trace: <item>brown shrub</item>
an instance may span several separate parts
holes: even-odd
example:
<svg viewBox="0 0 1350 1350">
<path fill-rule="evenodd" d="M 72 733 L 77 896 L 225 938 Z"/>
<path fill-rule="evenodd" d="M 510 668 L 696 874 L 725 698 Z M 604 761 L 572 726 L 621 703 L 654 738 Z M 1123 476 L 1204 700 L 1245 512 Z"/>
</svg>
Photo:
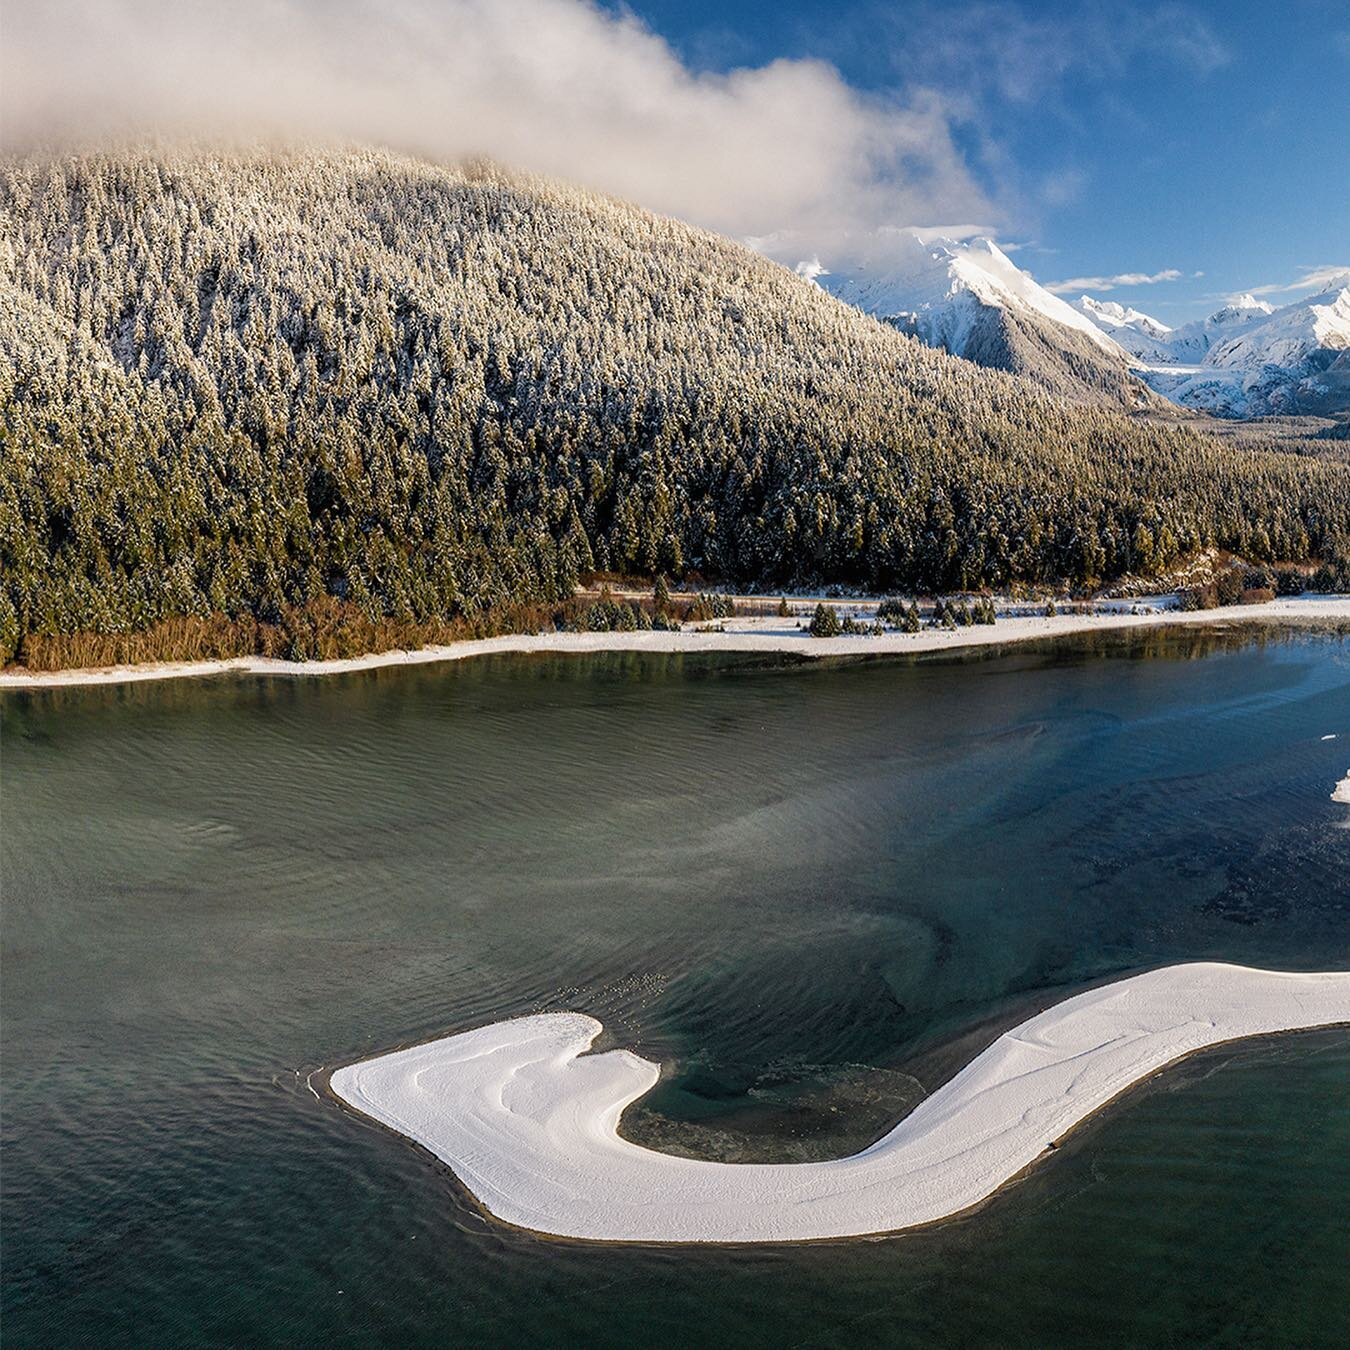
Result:
<svg viewBox="0 0 1350 1350">
<path fill-rule="evenodd" d="M 1217 576 L 1214 583 L 1218 593 L 1218 602 L 1222 607 L 1238 603 L 1244 588 L 1244 580 L 1242 568 L 1232 567 Z"/>
<path fill-rule="evenodd" d="M 1217 588 L 1212 584 L 1185 588 L 1177 592 L 1180 610 L 1187 611 L 1207 610 L 1218 607 L 1220 602 Z"/>
<path fill-rule="evenodd" d="M 250 616 L 178 616 L 161 621 L 145 630 L 119 633 L 24 634 L 19 647 L 16 667 L 36 672 L 164 662 L 188 662 L 258 656 L 304 661 L 347 658 L 377 652 L 415 648 L 515 632 L 535 632 L 560 626 L 566 607 L 522 603 L 476 616 L 461 616 L 423 621 L 385 617 L 371 619 L 358 608 L 329 596 L 284 610 L 277 623 L 262 623 Z"/>
</svg>

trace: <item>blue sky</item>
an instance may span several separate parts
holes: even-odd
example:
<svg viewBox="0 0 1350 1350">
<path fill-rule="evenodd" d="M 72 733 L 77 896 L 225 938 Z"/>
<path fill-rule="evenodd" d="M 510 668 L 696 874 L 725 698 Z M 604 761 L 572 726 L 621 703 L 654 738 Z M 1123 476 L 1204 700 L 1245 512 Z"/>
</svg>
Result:
<svg viewBox="0 0 1350 1350">
<path fill-rule="evenodd" d="M 1350 0 L 658 0 L 5 0 L 5 41 L 0 44 L 0 135 L 10 142 L 103 132 L 239 132 L 371 142 L 451 161 L 475 155 L 587 185 L 758 244 L 788 266 L 815 256 L 834 268 L 871 252 L 882 226 L 981 226 L 1009 245 L 1038 280 L 1132 304 L 1172 324 L 1211 312 L 1228 296 L 1251 289 L 1277 304 L 1301 297 L 1291 286 L 1313 269 L 1350 268 Z"/>
<path fill-rule="evenodd" d="M 906 100 L 917 89 L 934 89 L 948 102 L 959 148 L 996 210 L 1000 237 L 1025 245 L 1016 258 L 1042 281 L 1179 272 L 1177 280 L 1094 289 L 1095 293 L 1151 311 L 1170 324 L 1210 312 L 1220 298 L 1240 290 L 1289 285 L 1311 268 L 1350 264 L 1350 0 L 1227 0 L 1223 3 L 1086 3 L 1082 0 L 954 0 L 950 3 L 860 0 L 631 0 L 628 9 L 663 36 L 695 70 L 725 71 L 786 58 L 818 58 L 834 65 L 848 84 L 874 98 Z M 1308 292 L 1270 292 L 1266 298 L 1276 305 Z"/>
</svg>

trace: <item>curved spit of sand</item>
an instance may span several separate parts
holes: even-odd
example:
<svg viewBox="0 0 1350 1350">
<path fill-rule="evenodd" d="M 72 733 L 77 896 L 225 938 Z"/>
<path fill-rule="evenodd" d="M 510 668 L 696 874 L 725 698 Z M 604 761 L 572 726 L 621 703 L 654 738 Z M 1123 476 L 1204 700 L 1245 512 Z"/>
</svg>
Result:
<svg viewBox="0 0 1350 1350">
<path fill-rule="evenodd" d="M 450 1167 L 492 1215 L 524 1228 L 573 1238 L 651 1242 L 765 1242 L 836 1238 L 897 1230 L 949 1217 L 982 1201 L 1046 1152 L 1065 1133 L 1131 1086 L 1193 1051 L 1243 1037 L 1350 1022 L 1350 973 L 1278 973 L 1213 962 L 1170 966 L 1082 993 L 1044 1011 L 1004 1034 L 879 1141 L 849 1158 L 806 1164 L 724 1164 L 664 1155 L 625 1140 L 616 1133 L 622 1110 L 657 1083 L 658 1066 L 627 1050 L 586 1055 L 602 1024 L 579 1013 L 544 1014 L 505 1021 L 343 1067 L 330 1078 L 333 1093 L 360 1112 L 420 1143 Z"/>
</svg>

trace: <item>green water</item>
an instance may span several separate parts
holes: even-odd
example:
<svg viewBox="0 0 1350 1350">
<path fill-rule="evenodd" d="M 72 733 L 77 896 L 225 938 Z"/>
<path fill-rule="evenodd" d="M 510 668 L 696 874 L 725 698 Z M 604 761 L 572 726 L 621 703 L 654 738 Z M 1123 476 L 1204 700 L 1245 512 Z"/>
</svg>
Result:
<svg viewBox="0 0 1350 1350">
<path fill-rule="evenodd" d="M 486 1221 L 443 1168 L 307 1089 L 313 1069 L 404 1042 L 535 1009 L 581 1008 L 671 1072 L 624 1129 L 665 1147 L 722 1158 L 819 1158 L 866 1143 L 1013 1019 L 1091 981 L 1168 960 L 1213 957 L 1291 968 L 1350 967 L 1350 811 L 1328 799 L 1350 762 L 1350 638 L 1304 636 L 1257 641 L 1181 634 L 1072 643 L 977 659 L 798 667 L 732 658 L 514 658 L 318 681 L 217 680 L 3 698 L 3 934 L 0 1220 L 4 1349 L 32 1346 L 1244 1346 L 1344 1346 L 1350 1333 L 1350 1035 L 1340 1030 L 1249 1043 L 1190 1060 L 1081 1129 L 1054 1157 L 978 1212 L 929 1231 L 863 1242 L 772 1248 L 609 1248 L 539 1239 Z"/>
</svg>

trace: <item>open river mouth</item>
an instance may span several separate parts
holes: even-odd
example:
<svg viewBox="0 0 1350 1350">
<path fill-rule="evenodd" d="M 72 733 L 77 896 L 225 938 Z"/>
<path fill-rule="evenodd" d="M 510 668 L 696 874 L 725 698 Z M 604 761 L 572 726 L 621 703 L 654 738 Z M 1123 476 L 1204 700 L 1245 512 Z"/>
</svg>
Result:
<svg viewBox="0 0 1350 1350">
<path fill-rule="evenodd" d="M 866 1145 L 1015 1020 L 1091 983 L 1170 961 L 1216 959 L 1281 969 L 1350 969 L 1350 808 L 1329 798 L 1350 767 L 1350 638 L 1174 631 L 1077 639 L 999 654 L 840 664 L 624 654 L 500 658 L 316 680 L 233 678 L 3 695 L 3 891 L 3 1335 L 8 1346 L 748 1346 L 1345 1345 L 1350 1324 L 1350 1031 L 1319 1031 L 1225 1047 L 1186 1061 L 1081 1128 L 1047 1161 L 975 1213 L 909 1235 L 799 1247 L 592 1246 L 540 1238 L 487 1220 L 443 1167 L 308 1087 L 316 1069 L 525 1012 L 583 1010 L 667 1073 L 623 1122 L 624 1134 L 669 1151 L 742 1162 L 824 1159 Z"/>
</svg>

